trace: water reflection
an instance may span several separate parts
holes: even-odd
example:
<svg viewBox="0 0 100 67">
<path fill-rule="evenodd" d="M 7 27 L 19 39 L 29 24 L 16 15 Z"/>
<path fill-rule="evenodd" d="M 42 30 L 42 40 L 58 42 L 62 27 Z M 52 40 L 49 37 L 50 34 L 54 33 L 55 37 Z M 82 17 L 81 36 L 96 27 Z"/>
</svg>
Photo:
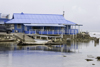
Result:
<svg viewBox="0 0 100 67">
<path fill-rule="evenodd" d="M 74 52 L 79 51 L 79 42 L 74 41 L 66 44 L 58 45 L 31 45 L 23 46 L 25 45 L 21 46 L 19 44 L 19 47 L 16 43 L 10 42 L 5 42 L 7 43 L 1 42 L 0 45 L 0 51 L 14 50 L 36 50 L 49 51 L 62 52 Z"/>
<path fill-rule="evenodd" d="M 17 47 L 17 43 L 15 42 L 0 42 L 0 51 L 3 51 L 14 50 L 14 47 Z"/>
<path fill-rule="evenodd" d="M 79 49 L 81 49 L 83 44 L 85 46 L 86 44 L 86 48 L 88 46 L 90 41 L 84 41 L 80 42 L 76 41 L 69 41 L 65 44 L 59 45 L 25 45 L 27 46 L 23 45 L 17 45 L 17 43 L 15 42 L 1 42 L 0 45 L 0 51 L 4 51 L 13 50 L 37 50 L 48 51 L 61 52 L 79 52 Z"/>
<path fill-rule="evenodd" d="M 82 42 L 72 41 L 70 44 L 66 43 L 67 44 L 57 45 L 35 45 L 19 46 L 15 43 L 11 42 L 5 42 L 7 43 L 1 42 L 0 45 L 0 67 L 68 67 L 66 66 L 71 67 L 75 67 L 73 66 L 80 67 L 91 67 L 93 63 L 94 65 L 95 63 L 94 67 L 99 67 L 100 65 L 100 61 L 96 59 L 96 57 L 100 55 L 100 45 L 99 45 L 95 47 L 94 48 L 95 41 L 85 42 L 84 41 Z M 88 62 L 84 59 L 92 59 L 93 61 Z M 90 55 L 91 56 L 95 57 L 94 58 L 90 58 Z M 89 57 L 87 57 L 88 55 Z"/>
</svg>

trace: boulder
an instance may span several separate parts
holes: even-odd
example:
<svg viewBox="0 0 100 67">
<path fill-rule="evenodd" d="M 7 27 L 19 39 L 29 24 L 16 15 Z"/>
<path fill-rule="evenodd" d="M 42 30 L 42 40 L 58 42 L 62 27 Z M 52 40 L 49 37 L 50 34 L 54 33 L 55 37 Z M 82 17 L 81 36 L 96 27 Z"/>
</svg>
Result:
<svg viewBox="0 0 100 67">
<path fill-rule="evenodd" d="M 100 56 L 99 55 L 96 59 L 100 60 Z"/>
<path fill-rule="evenodd" d="M 87 61 L 94 61 L 91 59 L 84 59 Z"/>
</svg>

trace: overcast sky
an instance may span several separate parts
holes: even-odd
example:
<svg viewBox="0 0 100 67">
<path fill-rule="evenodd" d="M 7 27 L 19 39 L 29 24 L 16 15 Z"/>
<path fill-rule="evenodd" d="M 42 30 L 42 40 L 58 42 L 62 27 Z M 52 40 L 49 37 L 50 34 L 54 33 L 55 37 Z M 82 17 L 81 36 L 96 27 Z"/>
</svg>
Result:
<svg viewBox="0 0 100 67">
<path fill-rule="evenodd" d="M 65 11 L 65 16 L 66 20 L 69 20 L 78 24 L 83 24 L 83 27 L 82 25 L 81 30 L 88 31 L 100 31 L 99 27 L 100 29 L 100 0 L 0 0 L 0 13 L 6 14 L 10 14 L 11 17 L 13 13 L 22 13 L 20 12 L 27 13 L 43 14 L 63 14 L 63 11 Z"/>
</svg>

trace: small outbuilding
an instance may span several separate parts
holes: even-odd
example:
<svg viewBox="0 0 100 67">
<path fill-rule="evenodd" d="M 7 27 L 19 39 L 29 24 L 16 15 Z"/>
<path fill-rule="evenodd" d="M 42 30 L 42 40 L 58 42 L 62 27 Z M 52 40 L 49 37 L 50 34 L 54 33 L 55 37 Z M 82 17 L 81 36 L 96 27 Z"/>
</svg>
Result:
<svg viewBox="0 0 100 67">
<path fill-rule="evenodd" d="M 9 21 L 9 17 L 8 19 L 9 15 L 2 15 L 0 12 L 0 25 L 4 25 L 5 23 L 5 22 Z"/>
</svg>

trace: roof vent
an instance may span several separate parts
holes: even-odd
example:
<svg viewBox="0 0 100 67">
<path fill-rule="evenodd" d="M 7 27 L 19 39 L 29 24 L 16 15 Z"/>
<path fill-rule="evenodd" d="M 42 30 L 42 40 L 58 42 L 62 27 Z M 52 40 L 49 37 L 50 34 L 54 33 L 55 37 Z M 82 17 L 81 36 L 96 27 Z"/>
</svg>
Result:
<svg viewBox="0 0 100 67">
<path fill-rule="evenodd" d="M 22 11 L 21 14 L 24 14 Z"/>
<path fill-rule="evenodd" d="M 65 15 L 65 11 L 63 11 L 63 17 Z"/>
</svg>

